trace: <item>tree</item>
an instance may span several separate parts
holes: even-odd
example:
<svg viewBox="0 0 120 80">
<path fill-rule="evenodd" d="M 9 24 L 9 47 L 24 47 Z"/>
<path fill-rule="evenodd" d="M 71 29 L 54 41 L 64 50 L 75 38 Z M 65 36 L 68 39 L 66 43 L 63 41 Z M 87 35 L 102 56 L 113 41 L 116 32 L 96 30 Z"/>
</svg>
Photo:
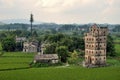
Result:
<svg viewBox="0 0 120 80">
<path fill-rule="evenodd" d="M 66 46 L 60 46 L 56 48 L 56 52 L 60 58 L 61 60 L 61 62 L 67 62 L 67 57 L 69 57 L 68 50 Z"/>
<path fill-rule="evenodd" d="M 51 32 L 52 34 L 56 34 L 57 32 L 55 29 L 51 29 Z"/>
<path fill-rule="evenodd" d="M 22 51 L 23 47 L 23 42 L 16 42 L 16 51 Z"/>
<path fill-rule="evenodd" d="M 76 49 L 76 44 L 73 44 L 78 42 L 74 42 L 74 40 L 67 36 L 65 37 L 67 38 L 63 38 L 59 43 L 59 45 L 63 46 L 67 46 L 69 51 L 72 52 Z M 78 43 L 77 45 L 79 45 Z"/>
<path fill-rule="evenodd" d="M 51 43 L 50 45 L 46 46 L 45 50 L 44 51 L 45 54 L 53 54 L 57 52 L 55 52 L 56 48 L 56 45 L 57 47 L 56 43 Z"/>
<path fill-rule="evenodd" d="M 3 38 L 4 39 L 6 36 L 5 32 L 1 32 L 3 33 L 0 33 L 0 40 L 1 42 Z"/>
<path fill-rule="evenodd" d="M 75 49 L 71 54 L 69 59 L 69 63 L 75 63 L 75 62 L 78 58 L 78 53 Z"/>
<path fill-rule="evenodd" d="M 120 32 L 120 25 L 115 25 L 115 29 L 114 27 L 113 30 L 115 32 Z"/>
<path fill-rule="evenodd" d="M 115 48 L 113 43 L 113 39 L 109 34 L 107 37 L 107 55 L 110 56 L 115 56 L 116 55 L 115 52 Z"/>
<path fill-rule="evenodd" d="M 72 44 L 73 48 L 74 46 L 73 50 L 78 49 L 84 50 L 84 40 L 82 38 L 76 37 L 72 37 L 73 43 L 72 42 L 73 46 Z"/>
<path fill-rule="evenodd" d="M 32 34 L 33 37 L 38 37 L 38 35 L 36 31 L 34 30 Z"/>
<path fill-rule="evenodd" d="M 14 38 L 5 38 L 4 40 L 3 38 L 1 45 L 2 43 L 2 49 L 5 51 L 11 51 L 9 52 L 14 51 L 15 51 L 15 48 L 16 46 Z"/>
<path fill-rule="evenodd" d="M 16 30 L 15 33 L 17 36 L 21 36 L 20 35 L 22 32 L 22 30 Z"/>
<path fill-rule="evenodd" d="M 75 31 L 71 34 L 74 36 L 78 36 L 78 32 Z"/>
</svg>

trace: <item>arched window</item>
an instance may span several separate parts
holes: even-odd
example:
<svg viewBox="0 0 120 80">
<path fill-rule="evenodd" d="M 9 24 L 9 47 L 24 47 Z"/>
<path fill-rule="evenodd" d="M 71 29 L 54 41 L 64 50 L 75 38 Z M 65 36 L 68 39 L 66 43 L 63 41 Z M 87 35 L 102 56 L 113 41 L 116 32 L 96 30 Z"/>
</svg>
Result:
<svg viewBox="0 0 120 80">
<path fill-rule="evenodd" d="M 98 47 L 96 44 L 96 49 Z"/>
<path fill-rule="evenodd" d="M 97 50 L 96 53 L 97 55 Z"/>
<path fill-rule="evenodd" d="M 97 38 L 96 41 L 98 40 Z"/>
<path fill-rule="evenodd" d="M 91 51 L 88 52 L 91 53 Z"/>
<path fill-rule="evenodd" d="M 92 42 L 94 40 L 92 37 Z"/>
<path fill-rule="evenodd" d="M 92 53 L 93 55 L 93 50 Z"/>
<path fill-rule="evenodd" d="M 106 59 L 105 56 L 104 59 Z"/>
<path fill-rule="evenodd" d="M 91 41 L 91 38 L 88 39 Z"/>
<path fill-rule="evenodd" d="M 94 47 L 93 44 L 92 47 Z"/>
<path fill-rule="evenodd" d="M 88 46 L 91 47 L 91 45 Z"/>
</svg>

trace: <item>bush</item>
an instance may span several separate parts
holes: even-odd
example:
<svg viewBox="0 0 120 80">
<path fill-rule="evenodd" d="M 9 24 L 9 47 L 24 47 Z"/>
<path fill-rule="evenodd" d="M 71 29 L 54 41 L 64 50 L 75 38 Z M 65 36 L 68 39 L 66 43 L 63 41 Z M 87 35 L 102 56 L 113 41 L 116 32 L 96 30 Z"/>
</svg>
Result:
<svg viewBox="0 0 120 80">
<path fill-rule="evenodd" d="M 65 62 L 63 63 L 67 62 L 67 59 L 69 56 L 68 48 L 65 46 L 60 46 L 56 48 L 56 51 L 58 55 L 61 60 L 61 62 Z"/>
<path fill-rule="evenodd" d="M 0 55 L 1 57 L 4 53 L 5 52 L 0 50 Z"/>
<path fill-rule="evenodd" d="M 4 40 L 3 38 L 2 44 L 1 42 L 2 45 L 2 49 L 5 51 L 9 51 L 7 52 L 11 51 L 9 52 L 14 51 L 15 51 L 16 43 L 15 45 L 15 40 L 12 38 L 5 38 Z"/>
</svg>

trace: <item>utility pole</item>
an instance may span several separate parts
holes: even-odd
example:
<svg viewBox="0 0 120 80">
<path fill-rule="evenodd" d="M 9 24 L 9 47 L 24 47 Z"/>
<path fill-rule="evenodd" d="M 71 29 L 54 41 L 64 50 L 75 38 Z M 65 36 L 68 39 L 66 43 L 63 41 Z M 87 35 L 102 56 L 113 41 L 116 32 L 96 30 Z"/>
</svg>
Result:
<svg viewBox="0 0 120 80">
<path fill-rule="evenodd" d="M 31 12 L 30 16 L 30 20 L 31 28 L 31 38 L 32 36 L 32 27 L 33 25 L 32 24 L 34 20 L 33 19 L 33 14 Z"/>
</svg>

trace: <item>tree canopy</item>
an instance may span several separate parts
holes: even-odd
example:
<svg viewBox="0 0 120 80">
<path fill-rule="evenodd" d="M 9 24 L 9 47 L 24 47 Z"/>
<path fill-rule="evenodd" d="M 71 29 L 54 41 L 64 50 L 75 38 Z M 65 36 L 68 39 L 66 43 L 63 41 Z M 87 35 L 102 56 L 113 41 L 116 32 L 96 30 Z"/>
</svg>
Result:
<svg viewBox="0 0 120 80">
<path fill-rule="evenodd" d="M 115 48 L 113 43 L 113 39 L 110 35 L 110 33 L 107 37 L 107 56 L 115 56 L 116 55 Z"/>
<path fill-rule="evenodd" d="M 3 38 L 1 45 L 2 43 L 2 49 L 5 51 L 10 51 L 8 52 L 15 51 L 15 45 L 16 47 L 15 40 L 12 38 L 5 38 L 4 40 Z"/>
<path fill-rule="evenodd" d="M 67 61 L 67 57 L 69 57 L 68 50 L 66 46 L 60 46 L 56 48 L 56 51 L 60 58 L 62 62 L 66 62 Z"/>
</svg>

